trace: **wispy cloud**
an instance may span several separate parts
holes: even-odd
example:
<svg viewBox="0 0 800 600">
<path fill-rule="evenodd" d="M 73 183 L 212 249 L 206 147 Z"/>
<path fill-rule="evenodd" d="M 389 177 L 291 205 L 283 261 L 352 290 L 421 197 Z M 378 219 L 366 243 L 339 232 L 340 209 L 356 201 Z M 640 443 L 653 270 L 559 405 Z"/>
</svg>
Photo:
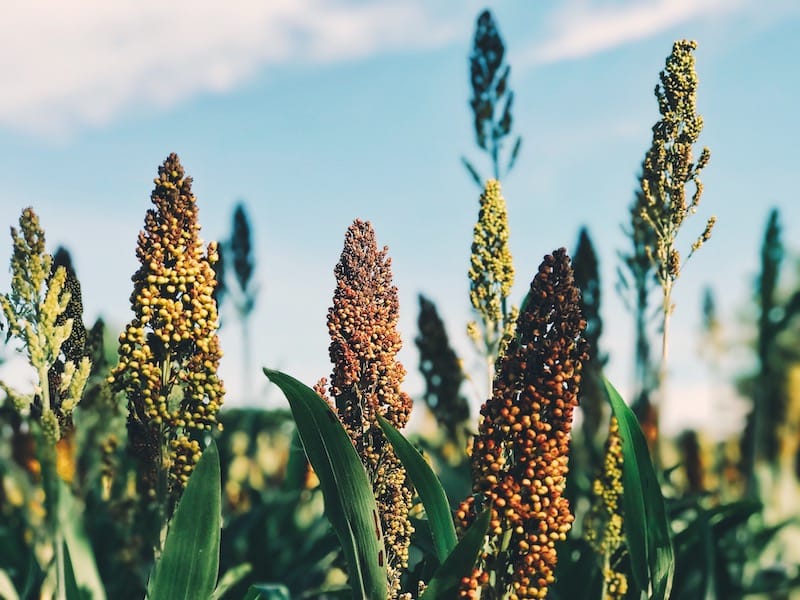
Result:
<svg viewBox="0 0 800 600">
<path fill-rule="evenodd" d="M 264 66 L 277 63 L 341 61 L 392 50 L 435 46 L 453 38 L 459 32 L 435 21 L 425 1 L 376 0 L 369 2 L 346 2 L 339 0 L 233 0 L 225 3 L 212 0 L 146 0 L 111 2 L 104 0 L 45 1 L 39 2 L 14 2 L 4 7 L 0 30 L 0 127 L 48 135 L 66 134 L 84 125 L 102 125 L 129 108 L 169 107 L 199 92 L 225 91 L 250 78 Z"/>
<path fill-rule="evenodd" d="M 657 34 L 696 19 L 704 18 L 734 11 L 740 7 L 744 0 L 641 0 L 627 1 L 611 5 L 583 0 L 574 0 L 567 3 L 564 9 L 552 15 L 549 37 L 520 53 L 515 59 L 520 66 L 534 66 L 587 57 L 619 46 L 651 37 Z"/>
</svg>

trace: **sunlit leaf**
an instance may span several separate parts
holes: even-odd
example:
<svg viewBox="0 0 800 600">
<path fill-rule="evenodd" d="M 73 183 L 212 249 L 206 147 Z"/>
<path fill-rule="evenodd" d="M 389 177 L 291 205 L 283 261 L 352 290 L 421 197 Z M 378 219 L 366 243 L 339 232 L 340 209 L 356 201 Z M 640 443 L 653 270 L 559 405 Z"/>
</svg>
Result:
<svg viewBox="0 0 800 600">
<path fill-rule="evenodd" d="M 645 439 L 635 415 L 625 403 L 612 385 L 605 379 L 605 386 L 614 415 L 618 420 L 623 454 L 623 483 L 624 491 L 623 502 L 625 535 L 634 577 L 638 586 L 645 591 L 649 591 L 651 599 L 662 600 L 669 597 L 674 573 L 674 556 L 664 501 Z"/>
<path fill-rule="evenodd" d="M 366 471 L 349 437 L 332 409 L 315 391 L 282 372 L 264 369 L 265 375 L 282 390 L 289 403 L 308 458 L 319 479 L 325 502 L 326 514 L 339 538 L 348 563 L 350 580 L 354 598 L 385 599 L 388 593 L 386 559 L 378 509 Z"/>
<path fill-rule="evenodd" d="M 213 440 L 203 453 L 188 482 L 169 526 L 162 554 L 154 569 L 154 573 L 148 588 L 148 597 L 152 600 L 198 600 L 211 598 L 218 575 L 221 522 L 221 488 L 219 455 Z"/>
<path fill-rule="evenodd" d="M 457 543 L 456 533 L 446 494 L 439 480 L 423 457 L 405 437 L 387 421 L 378 415 L 378 421 L 393 449 L 405 468 L 408 476 L 417 492 L 424 506 L 438 560 L 442 564 Z"/>
</svg>

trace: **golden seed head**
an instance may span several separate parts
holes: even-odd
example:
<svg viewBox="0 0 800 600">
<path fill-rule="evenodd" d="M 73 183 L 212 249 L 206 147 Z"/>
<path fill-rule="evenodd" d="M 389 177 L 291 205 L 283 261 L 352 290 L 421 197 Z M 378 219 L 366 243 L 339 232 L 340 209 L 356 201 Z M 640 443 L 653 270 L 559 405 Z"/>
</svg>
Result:
<svg viewBox="0 0 800 600">
<path fill-rule="evenodd" d="M 503 323 L 507 320 L 505 303 L 511 291 L 514 279 L 514 268 L 509 246 L 509 231 L 506 204 L 501 192 L 500 182 L 493 179 L 487 182 L 483 193 L 480 198 L 480 207 L 479 216 L 474 229 L 469 271 L 470 289 L 470 301 L 481 322 L 486 344 L 490 352 L 496 356 L 503 333 Z M 475 331 L 470 331 L 470 338 L 479 339 L 480 335 Z"/>
<path fill-rule="evenodd" d="M 198 207 L 191 189 L 191 178 L 186 176 L 177 156 L 172 153 L 160 168 L 151 197 L 154 207 L 146 212 L 144 228 L 139 234 L 136 253 L 141 265 L 132 278 L 134 285 L 131 302 L 135 316 L 123 335 L 125 342 L 119 348 L 120 361 L 112 373 L 114 389 L 127 395 L 129 409 L 129 429 L 139 446 L 138 455 L 151 462 L 162 435 L 166 435 L 171 451 L 165 462 L 171 466 L 172 484 L 178 494 L 199 456 L 199 438 L 217 422 L 217 412 L 224 399 L 224 386 L 217 374 L 221 353 L 217 334 L 218 320 L 216 303 L 211 299 L 216 279 L 211 264 L 215 251 L 214 244 L 205 249 L 199 237 Z"/>
</svg>

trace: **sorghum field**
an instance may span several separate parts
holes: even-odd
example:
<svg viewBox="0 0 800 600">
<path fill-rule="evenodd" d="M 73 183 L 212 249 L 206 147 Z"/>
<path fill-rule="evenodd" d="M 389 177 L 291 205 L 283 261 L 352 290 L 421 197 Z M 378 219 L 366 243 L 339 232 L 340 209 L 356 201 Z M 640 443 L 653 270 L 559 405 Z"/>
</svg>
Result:
<svg viewBox="0 0 800 600">
<path fill-rule="evenodd" d="M 796 493 L 800 471 L 798 366 L 800 294 L 779 280 L 784 253 L 779 212 L 773 210 L 766 225 L 755 297 L 755 369 L 735 382 L 751 403 L 745 428 L 729 439 L 710 440 L 692 430 L 675 437 L 663 433 L 660 417 L 668 383 L 672 325 L 683 317 L 672 293 L 714 240 L 716 217 L 727 209 L 703 203 L 702 171 L 713 166 L 713 151 L 702 146 L 696 41 L 679 40 L 665 51 L 663 70 L 653 75 L 658 113 L 624 225 L 629 246 L 617 256 L 619 284 L 636 336 L 631 345 L 637 385 L 626 399 L 607 378 L 598 261 L 588 230 L 582 230 L 576 248 L 542 248 L 540 266 L 533 274 L 516 271 L 509 243 L 509 219 L 501 183 L 516 166 L 522 138 L 514 132 L 510 71 L 495 17 L 484 10 L 477 19 L 469 62 L 475 141 L 490 166 L 486 173 L 465 158 L 466 175 L 476 182 L 470 262 L 464 268 L 474 320 L 463 324 L 480 361 L 464 360 L 451 345 L 442 315 L 447 309 L 420 294 L 416 338 L 400 340 L 398 290 L 393 281 L 391 249 L 381 245 L 381 232 L 357 214 L 343 234 L 341 255 L 319 259 L 336 265 L 327 319 L 331 370 L 325 379 L 303 382 L 248 355 L 257 293 L 251 224 L 244 203 L 234 210 L 231 237 L 217 242 L 202 239 L 203 199 L 195 196 L 187 167 L 174 152 L 155 166 L 151 203 L 130 246 L 139 266 L 131 275 L 129 321 L 120 328 L 85 321 L 80 277 L 66 248 L 51 249 L 35 206 L 24 209 L 10 229 L 11 261 L 0 292 L 3 357 L 23 355 L 34 383 L 28 390 L 0 382 L 0 598 L 115 599 L 399 599 L 566 600 L 791 598 L 800 587 Z M 246 363 L 286 398 L 286 408 L 226 408 L 218 329 L 223 305 L 244 331 Z M 714 296 L 705 296 L 701 337 L 710 371 L 721 354 Z M 407 371 L 418 367 L 425 391 L 414 398 L 403 389 Z M 419 349 L 419 365 L 401 364 L 397 355 L 403 342 Z M 516 279 L 527 285 L 522 298 L 511 294 Z M 422 426 L 407 428 L 413 412 Z"/>
</svg>

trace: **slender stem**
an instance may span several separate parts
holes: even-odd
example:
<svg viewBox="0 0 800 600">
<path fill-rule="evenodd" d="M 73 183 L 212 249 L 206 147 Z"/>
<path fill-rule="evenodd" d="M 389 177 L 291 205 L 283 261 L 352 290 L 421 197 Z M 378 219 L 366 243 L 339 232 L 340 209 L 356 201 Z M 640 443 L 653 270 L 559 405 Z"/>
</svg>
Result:
<svg viewBox="0 0 800 600">
<path fill-rule="evenodd" d="M 608 593 L 608 579 L 607 575 L 610 570 L 610 554 L 607 550 L 603 556 L 603 567 L 602 588 L 600 598 L 602 600 L 606 600 Z"/>
<path fill-rule="evenodd" d="M 653 424 L 655 432 L 655 437 L 653 449 L 653 457 L 656 468 L 661 465 L 661 437 L 659 428 L 660 414 L 666 403 L 667 391 L 667 369 L 669 349 L 670 319 L 672 311 L 671 294 L 673 281 L 668 276 L 664 281 L 662 344 L 661 359 L 658 372 L 658 401 L 654 409 Z"/>
<path fill-rule="evenodd" d="M 48 532 L 53 548 L 56 571 L 56 588 L 54 597 L 58 600 L 66 600 L 65 556 L 63 550 L 64 538 L 59 526 L 59 485 L 57 469 L 57 459 L 55 443 L 52 439 L 48 439 L 42 434 L 39 440 L 41 451 L 43 484 L 46 502 L 46 520 Z M 48 369 L 46 366 L 39 366 L 38 373 L 43 419 L 45 414 L 52 412 L 51 405 Z"/>
<path fill-rule="evenodd" d="M 242 338 L 243 356 L 242 360 L 243 376 L 243 389 L 245 398 L 250 400 L 252 394 L 250 379 L 250 340 L 249 317 L 248 312 L 240 311 L 240 322 L 242 330 Z"/>
</svg>

